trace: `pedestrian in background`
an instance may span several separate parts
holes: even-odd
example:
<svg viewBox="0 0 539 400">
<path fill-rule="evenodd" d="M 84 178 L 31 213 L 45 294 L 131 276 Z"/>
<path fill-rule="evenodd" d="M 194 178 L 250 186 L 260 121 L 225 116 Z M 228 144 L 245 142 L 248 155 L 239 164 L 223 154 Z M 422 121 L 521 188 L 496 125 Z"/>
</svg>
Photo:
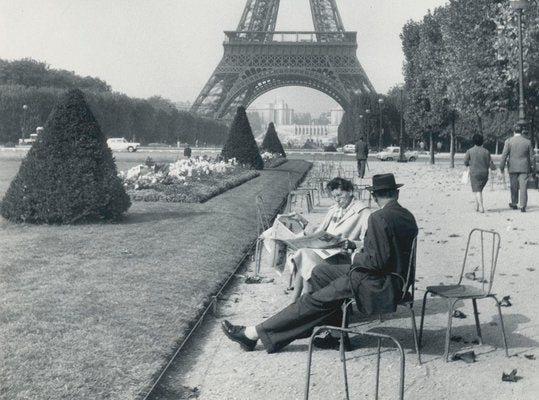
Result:
<svg viewBox="0 0 539 400">
<path fill-rule="evenodd" d="M 530 174 L 535 172 L 536 168 L 532 145 L 530 140 L 523 136 L 521 126 L 517 125 L 513 128 L 514 136 L 506 140 L 504 146 L 500 164 L 500 169 L 503 174 L 506 163 L 508 166 L 510 182 L 511 201 L 508 206 L 513 209 L 517 209 L 520 196 L 520 208 L 522 212 L 526 212 L 527 202 L 527 182 Z"/>
<path fill-rule="evenodd" d="M 489 174 L 489 168 L 492 170 L 497 170 L 491 158 L 489 151 L 483 147 L 483 136 L 479 134 L 474 134 L 472 139 L 474 144 L 474 146 L 465 152 L 464 165 L 469 168 L 469 177 L 474 195 L 476 206 L 476 211 L 484 213 L 482 192 L 488 180 Z"/>
<path fill-rule="evenodd" d="M 356 145 L 356 150 L 357 166 L 359 178 L 362 179 L 364 178 L 366 165 L 368 156 L 368 144 L 364 141 L 364 137 L 361 135 Z"/>
<path fill-rule="evenodd" d="M 189 144 L 187 143 L 185 148 L 184 151 L 184 157 L 189 158 L 191 157 L 192 151 Z"/>
</svg>

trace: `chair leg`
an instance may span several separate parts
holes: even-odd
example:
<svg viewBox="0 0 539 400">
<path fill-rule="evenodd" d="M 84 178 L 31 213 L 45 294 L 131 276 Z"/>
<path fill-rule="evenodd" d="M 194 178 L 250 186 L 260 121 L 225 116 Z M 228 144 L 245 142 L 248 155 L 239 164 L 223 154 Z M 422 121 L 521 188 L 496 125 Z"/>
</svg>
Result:
<svg viewBox="0 0 539 400">
<path fill-rule="evenodd" d="M 306 197 L 307 195 L 307 205 L 308 211 L 309 213 L 313 211 L 313 199 L 310 192 L 307 192 Z"/>
<path fill-rule="evenodd" d="M 376 379 L 375 398 L 375 400 L 378 400 L 379 388 L 380 367 L 381 351 L 381 338 L 377 338 L 377 360 Z"/>
<path fill-rule="evenodd" d="M 419 348 L 421 347 L 423 331 L 424 317 L 425 313 L 427 296 L 429 292 L 428 290 L 427 290 L 424 295 L 422 305 L 421 315 L 420 324 L 419 336 L 418 341 Z"/>
<path fill-rule="evenodd" d="M 316 328 L 315 330 L 311 336 L 311 338 L 309 342 L 308 351 L 308 355 L 307 368 L 305 384 L 304 399 L 304 400 L 308 400 L 309 396 L 310 383 L 311 371 L 312 358 L 313 348 L 313 339 L 315 335 L 318 330 Z"/>
<path fill-rule="evenodd" d="M 479 342 L 482 346 L 483 343 L 483 340 L 480 326 L 479 315 L 477 305 L 477 299 L 472 299 L 474 313 L 476 328 L 477 333 L 479 341 Z"/>
<path fill-rule="evenodd" d="M 255 253 L 255 276 L 258 276 L 260 271 L 261 258 L 262 252 L 262 239 L 258 238 L 257 238 L 256 242 Z"/>
<path fill-rule="evenodd" d="M 343 371 L 344 382 L 345 388 L 346 400 L 349 400 L 349 389 L 348 385 L 347 374 L 346 359 L 344 355 L 344 347 L 342 343 L 343 343 L 344 334 L 341 330 L 341 355 L 342 359 Z"/>
<path fill-rule="evenodd" d="M 497 296 L 492 295 L 489 297 L 492 297 L 495 301 L 498 309 L 498 313 L 499 315 L 501 328 L 502 332 L 502 336 L 504 344 L 505 349 L 506 357 L 509 357 L 507 341 L 505 331 L 504 323 L 500 303 L 496 297 Z"/>
<path fill-rule="evenodd" d="M 411 315 L 412 329 L 415 348 L 417 354 L 418 360 L 418 364 L 420 365 L 422 364 L 418 340 L 417 329 L 414 310 L 411 304 L 409 304 L 409 310 Z"/>
<path fill-rule="evenodd" d="M 454 306 L 456 304 L 456 300 L 452 299 L 448 299 L 448 321 L 446 333 L 444 356 L 445 361 L 448 362 L 449 356 L 450 342 L 451 338 L 452 318 Z"/>
<path fill-rule="evenodd" d="M 352 304 L 351 302 L 347 301 L 345 301 L 342 306 L 343 314 L 343 316 L 341 326 L 344 329 L 348 327 L 349 322 L 348 309 Z M 342 330 L 341 333 L 339 348 L 341 360 L 341 362 L 345 363 L 345 354 L 344 337 L 344 333 Z"/>
</svg>

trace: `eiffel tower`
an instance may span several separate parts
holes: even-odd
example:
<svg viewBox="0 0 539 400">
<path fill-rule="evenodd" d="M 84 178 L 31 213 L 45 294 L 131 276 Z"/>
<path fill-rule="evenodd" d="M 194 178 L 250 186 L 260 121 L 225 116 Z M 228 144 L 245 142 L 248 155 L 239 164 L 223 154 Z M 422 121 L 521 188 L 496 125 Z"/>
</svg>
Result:
<svg viewBox="0 0 539 400">
<path fill-rule="evenodd" d="M 191 111 L 213 118 L 231 118 L 237 106 L 242 105 L 246 107 L 262 94 L 277 88 L 287 86 L 304 86 L 323 92 L 335 100 L 343 109 L 347 109 L 354 94 L 367 93 L 375 94 L 375 90 L 359 62 L 356 53 L 357 49 L 356 32 L 345 31 L 335 0 L 309 0 L 315 32 L 293 31 L 275 31 L 280 0 L 247 0 L 242 16 L 236 31 L 225 31 L 224 56 L 192 106 Z"/>
</svg>

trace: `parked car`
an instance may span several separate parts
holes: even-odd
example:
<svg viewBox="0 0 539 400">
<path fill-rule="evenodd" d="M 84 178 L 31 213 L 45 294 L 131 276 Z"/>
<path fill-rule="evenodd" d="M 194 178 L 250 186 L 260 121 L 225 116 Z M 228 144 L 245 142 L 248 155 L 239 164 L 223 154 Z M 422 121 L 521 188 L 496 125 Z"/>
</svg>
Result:
<svg viewBox="0 0 539 400">
<path fill-rule="evenodd" d="M 323 152 L 336 152 L 337 150 L 334 145 L 331 144 L 329 145 L 324 146 L 323 150 L 325 151 Z"/>
<path fill-rule="evenodd" d="M 377 154 L 376 157 L 382 161 L 389 161 L 398 160 L 400 157 L 400 147 L 396 146 L 389 146 Z M 416 161 L 418 157 L 418 152 L 416 151 L 407 150 L 404 154 L 407 161 Z"/>
<path fill-rule="evenodd" d="M 355 153 L 356 151 L 356 149 L 355 144 L 345 144 L 342 149 L 343 153 Z"/>
<path fill-rule="evenodd" d="M 107 144 L 111 150 L 116 151 L 122 151 L 135 152 L 140 147 L 140 143 L 136 142 L 130 142 L 128 141 L 124 138 L 110 138 L 108 139 L 107 140 Z"/>
</svg>

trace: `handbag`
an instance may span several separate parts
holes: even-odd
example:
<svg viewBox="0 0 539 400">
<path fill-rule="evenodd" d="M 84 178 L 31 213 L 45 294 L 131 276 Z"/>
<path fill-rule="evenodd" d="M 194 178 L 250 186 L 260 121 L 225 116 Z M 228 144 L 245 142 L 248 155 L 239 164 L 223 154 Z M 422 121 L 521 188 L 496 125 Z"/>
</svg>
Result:
<svg viewBox="0 0 539 400">
<path fill-rule="evenodd" d="M 463 184 L 468 184 L 469 180 L 469 169 L 467 169 L 462 173 L 461 182 Z"/>
<path fill-rule="evenodd" d="M 538 189 L 539 187 L 539 178 L 538 176 L 534 174 L 530 174 L 528 177 L 527 182 L 527 188 L 530 189 Z"/>
</svg>

